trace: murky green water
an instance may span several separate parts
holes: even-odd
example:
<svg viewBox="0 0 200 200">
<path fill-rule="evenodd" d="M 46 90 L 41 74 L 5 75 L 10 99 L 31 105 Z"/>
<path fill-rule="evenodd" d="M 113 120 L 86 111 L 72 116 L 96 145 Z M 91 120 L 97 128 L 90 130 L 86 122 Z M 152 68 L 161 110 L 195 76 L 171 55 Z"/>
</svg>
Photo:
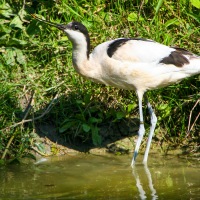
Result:
<svg viewBox="0 0 200 200">
<path fill-rule="evenodd" d="M 169 200 L 190 199 L 200 199 L 200 165 L 198 161 L 188 161 L 169 156 L 165 158 L 150 154 L 148 168 L 141 164 L 142 155 L 140 155 L 136 166 L 133 170 L 130 166 L 131 156 L 95 155 L 76 155 L 48 158 L 46 161 L 33 164 L 12 165 L 7 167 L 0 168 L 0 199 L 24 199 L 28 200 L 35 199 L 73 199 L 77 200 L 81 199 L 88 200 L 105 200 L 109 199 L 118 200 L 141 199 L 165 199 Z"/>
</svg>

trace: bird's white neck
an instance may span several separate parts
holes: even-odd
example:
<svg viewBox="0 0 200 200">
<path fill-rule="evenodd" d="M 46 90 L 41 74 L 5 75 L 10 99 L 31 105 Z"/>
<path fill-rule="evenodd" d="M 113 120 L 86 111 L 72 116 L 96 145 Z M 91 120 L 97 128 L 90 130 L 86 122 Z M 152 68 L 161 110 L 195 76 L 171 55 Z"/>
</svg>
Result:
<svg viewBox="0 0 200 200">
<path fill-rule="evenodd" d="M 95 82 L 102 83 L 101 79 L 99 78 L 101 75 L 101 69 L 98 63 L 96 63 L 92 55 L 94 54 L 89 54 L 90 50 L 90 39 L 88 33 L 84 34 L 78 31 L 75 31 L 67 29 L 65 31 L 69 39 L 72 43 L 73 47 L 72 55 L 73 65 L 76 71 L 81 75 L 86 78 L 91 80 Z"/>
<path fill-rule="evenodd" d="M 73 42 L 73 46 L 72 59 L 75 70 L 80 74 L 83 74 L 81 73 L 82 71 L 83 66 L 84 68 L 83 64 L 89 61 L 89 59 L 87 53 L 87 43 L 84 41 L 80 42 L 82 43 L 77 43 Z"/>
<path fill-rule="evenodd" d="M 67 30 L 65 31 L 69 39 L 72 43 L 73 47 L 72 55 L 73 65 L 76 71 L 80 74 L 84 76 L 84 66 L 88 66 L 85 64 L 89 62 L 90 40 L 88 34 L 86 37 L 83 33 L 79 32 L 76 32 L 71 30 Z"/>
<path fill-rule="evenodd" d="M 101 79 L 101 68 L 98 63 L 96 63 L 92 55 L 94 54 L 87 55 L 88 49 L 86 43 L 80 42 L 82 43 L 77 44 L 73 43 L 73 54 L 72 52 L 73 65 L 75 69 L 81 76 L 85 77 L 90 80 L 97 83 L 101 83 L 105 84 Z"/>
</svg>

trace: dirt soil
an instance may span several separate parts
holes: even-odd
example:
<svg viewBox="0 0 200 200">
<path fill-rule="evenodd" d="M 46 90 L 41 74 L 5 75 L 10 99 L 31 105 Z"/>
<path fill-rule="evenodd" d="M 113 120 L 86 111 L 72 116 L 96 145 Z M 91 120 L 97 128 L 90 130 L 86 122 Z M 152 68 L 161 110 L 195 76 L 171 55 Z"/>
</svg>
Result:
<svg viewBox="0 0 200 200">
<path fill-rule="evenodd" d="M 56 130 L 55 126 L 51 124 L 37 124 L 36 128 L 35 145 L 32 149 L 36 157 L 43 157 L 55 155 L 59 156 L 62 155 L 74 153 L 84 153 L 101 154 L 107 152 L 119 155 L 124 154 L 133 153 L 136 141 L 137 141 L 138 120 L 134 120 L 124 121 L 123 120 L 119 123 L 114 125 L 107 125 L 100 127 L 100 134 L 103 140 L 102 145 L 97 147 L 94 146 L 91 141 L 84 142 L 79 139 L 75 139 L 71 142 L 69 139 L 65 140 Z M 160 129 L 153 138 L 150 151 L 152 153 L 159 153 L 164 155 L 169 154 L 180 156 L 191 156 L 196 159 L 200 160 L 199 143 L 198 138 L 194 139 L 189 137 L 181 140 L 180 138 L 176 137 L 169 137 Z M 140 153 L 144 153 L 146 146 L 147 136 L 145 136 L 141 145 Z"/>
</svg>

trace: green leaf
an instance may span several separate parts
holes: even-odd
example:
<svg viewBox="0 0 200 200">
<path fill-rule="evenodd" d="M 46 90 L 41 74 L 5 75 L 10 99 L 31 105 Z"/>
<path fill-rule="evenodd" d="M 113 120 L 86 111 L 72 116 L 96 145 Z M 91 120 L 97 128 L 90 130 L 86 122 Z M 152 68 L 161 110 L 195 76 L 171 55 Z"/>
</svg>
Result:
<svg viewBox="0 0 200 200">
<path fill-rule="evenodd" d="M 45 152 L 45 148 L 44 144 L 40 143 L 35 143 L 35 145 L 40 152 L 45 153 L 47 152 Z"/>
<path fill-rule="evenodd" d="M 83 100 L 76 100 L 76 103 L 79 104 L 84 104 Z"/>
<path fill-rule="evenodd" d="M 65 124 L 60 127 L 62 128 L 59 128 L 59 133 L 62 133 L 66 131 L 70 128 L 76 125 L 76 121 L 72 120 L 74 121 L 70 121 L 63 123 Z"/>
<path fill-rule="evenodd" d="M 134 103 L 130 103 L 132 104 L 128 104 L 128 113 L 130 113 L 136 106 L 136 104 Z"/>
<path fill-rule="evenodd" d="M 26 64 L 26 60 L 25 57 L 20 49 L 16 49 L 16 59 L 19 64 L 25 65 Z"/>
<path fill-rule="evenodd" d="M 5 49 L 5 53 L 4 51 L 3 56 L 7 65 L 9 65 L 14 66 L 16 62 L 16 61 L 20 64 L 24 65 L 26 64 L 26 60 L 24 55 L 23 54 L 21 50 L 13 47 L 8 47 Z"/>
<path fill-rule="evenodd" d="M 19 16 L 15 16 L 13 20 L 10 22 L 10 26 L 12 27 L 16 27 L 22 29 L 23 29 L 23 23 L 20 19 Z"/>
<path fill-rule="evenodd" d="M 159 104 L 157 107 L 158 110 L 165 110 L 168 106 L 168 104 Z"/>
<path fill-rule="evenodd" d="M 165 27 L 168 27 L 174 24 L 177 25 L 181 24 L 180 23 L 178 19 L 176 18 L 172 18 L 174 19 L 171 19 L 166 22 L 165 23 Z"/>
<path fill-rule="evenodd" d="M 89 132 L 91 129 L 89 125 L 87 124 L 82 124 L 82 129 L 83 127 L 84 132 Z"/>
<path fill-rule="evenodd" d="M 102 119 L 93 117 L 90 117 L 89 120 L 89 122 L 93 124 L 94 123 L 98 123 L 102 122 Z"/>
<path fill-rule="evenodd" d="M 18 13 L 18 14 L 23 21 L 24 19 L 24 18 L 27 14 L 27 12 L 23 9 L 21 9 Z"/>
<path fill-rule="evenodd" d="M 0 5 L 0 15 L 3 15 L 4 17 L 9 18 L 12 14 L 13 13 L 11 8 L 9 4 L 8 3 L 4 3 Z"/>
<path fill-rule="evenodd" d="M 191 4 L 195 7 L 199 9 L 200 9 L 200 0 L 190 0 Z"/>
<path fill-rule="evenodd" d="M 0 44 L 2 44 L 4 46 L 6 43 L 9 37 L 9 34 L 6 34 L 1 37 L 0 38 Z"/>
<path fill-rule="evenodd" d="M 1 24 L 0 25 L 0 32 L 3 33 L 10 33 L 11 32 L 11 28 L 8 26 Z"/>
<path fill-rule="evenodd" d="M 18 38 L 11 38 L 7 43 L 7 45 L 12 46 L 21 46 L 22 44 L 22 46 L 27 44 L 27 41 L 16 39 Z"/>
<path fill-rule="evenodd" d="M 60 39 L 60 41 L 68 41 L 68 37 L 66 36 L 62 36 Z M 86 103 L 87 103 L 87 102 L 86 101 Z"/>
<path fill-rule="evenodd" d="M 128 17 L 128 21 L 130 21 L 135 22 L 139 20 L 139 21 L 143 21 L 144 19 L 144 18 L 140 16 L 138 20 L 138 13 L 137 12 L 133 12 L 129 14 Z"/>
<path fill-rule="evenodd" d="M 125 113 L 123 112 L 117 112 L 116 115 L 117 120 L 118 119 L 123 119 L 121 118 L 125 117 Z"/>
<path fill-rule="evenodd" d="M 92 136 L 93 144 L 96 146 L 101 145 L 102 141 L 102 139 L 100 135 L 99 136 L 99 131 L 98 127 L 94 126 L 96 127 L 92 127 Z"/>
<path fill-rule="evenodd" d="M 91 95 L 92 94 L 86 94 L 84 97 L 84 101 L 86 104 L 90 103 Z"/>
<path fill-rule="evenodd" d="M 26 45 L 27 43 L 27 41 L 16 39 L 18 38 L 13 38 L 9 40 L 8 45 L 12 46 L 15 45 Z"/>
<path fill-rule="evenodd" d="M 16 55 L 15 48 L 6 48 L 5 53 L 4 51 L 3 56 L 7 65 L 9 65 L 14 66 L 15 64 L 15 57 Z"/>
</svg>

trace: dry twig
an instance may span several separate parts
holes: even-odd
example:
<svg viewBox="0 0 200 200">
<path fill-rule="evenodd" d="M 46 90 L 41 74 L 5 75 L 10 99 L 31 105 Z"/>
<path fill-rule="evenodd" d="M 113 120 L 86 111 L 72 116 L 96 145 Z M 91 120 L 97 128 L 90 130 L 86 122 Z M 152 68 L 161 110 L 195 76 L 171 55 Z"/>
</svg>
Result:
<svg viewBox="0 0 200 200">
<path fill-rule="evenodd" d="M 45 116 L 45 115 L 49 113 L 49 112 L 53 106 L 56 100 L 57 100 L 58 95 L 57 93 L 45 111 L 39 116 L 32 119 L 27 119 L 23 118 L 22 121 L 19 122 L 5 128 L 0 130 L 1 131 L 3 131 L 7 129 L 13 128 L 17 126 L 25 123 L 34 121 L 40 119 Z M 28 114 L 24 115 L 27 116 L 27 115 Z"/>
<path fill-rule="evenodd" d="M 200 112 L 199 112 L 192 125 L 190 125 L 191 123 L 191 119 L 193 111 L 200 101 L 200 99 L 197 100 L 197 101 L 190 112 L 188 126 L 188 130 L 186 136 L 187 138 L 189 136 L 190 132 L 193 128 L 196 122 L 200 115 Z"/>
<path fill-rule="evenodd" d="M 0 130 L 1 131 L 5 131 L 5 130 L 13 128 L 19 125 L 23 125 L 25 123 L 34 121 L 40 119 L 48 113 L 49 113 L 49 112 L 53 106 L 58 97 L 58 94 L 55 95 L 55 96 L 45 111 L 39 116 L 35 118 L 31 119 L 26 119 L 26 118 L 28 115 L 32 107 L 31 105 L 33 100 L 33 96 L 34 94 L 33 92 L 29 101 L 29 103 L 25 111 L 25 114 L 22 120 L 22 121 L 19 122 L 5 128 Z M 2 159 L 4 159 L 13 140 L 15 136 L 14 134 L 9 140 L 1 158 Z"/>
</svg>

